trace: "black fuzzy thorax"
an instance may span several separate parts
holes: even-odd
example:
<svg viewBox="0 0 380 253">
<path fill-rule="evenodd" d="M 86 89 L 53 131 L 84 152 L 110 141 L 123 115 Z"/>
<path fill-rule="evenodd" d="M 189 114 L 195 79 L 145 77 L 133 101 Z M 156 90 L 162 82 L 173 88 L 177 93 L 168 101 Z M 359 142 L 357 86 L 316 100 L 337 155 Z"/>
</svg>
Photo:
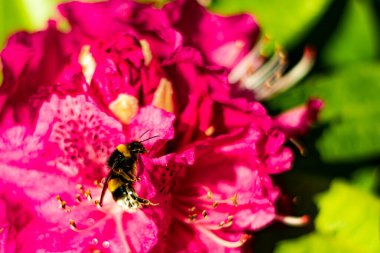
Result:
<svg viewBox="0 0 380 253">
<path fill-rule="evenodd" d="M 137 157 L 136 155 L 132 153 L 130 157 L 125 157 L 121 152 L 116 149 L 110 156 L 108 159 L 107 164 L 110 169 L 122 169 L 126 171 L 130 170 L 134 167 L 133 166 L 137 159 Z"/>
</svg>

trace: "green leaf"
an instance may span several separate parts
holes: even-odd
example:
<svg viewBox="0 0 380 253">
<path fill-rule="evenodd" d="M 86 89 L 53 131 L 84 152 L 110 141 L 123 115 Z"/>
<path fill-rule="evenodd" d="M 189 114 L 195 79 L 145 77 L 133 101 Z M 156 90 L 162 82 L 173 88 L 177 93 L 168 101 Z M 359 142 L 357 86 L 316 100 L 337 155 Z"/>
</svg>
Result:
<svg viewBox="0 0 380 253">
<path fill-rule="evenodd" d="M 5 44 L 6 39 L 10 34 L 20 30 L 28 30 L 30 31 L 35 30 L 42 29 L 46 27 L 46 23 L 49 18 L 54 16 L 55 11 L 55 7 L 57 3 L 63 1 L 55 0 L 14 0 L 10 1 L 6 0 L 0 0 L 0 25 L 0 48 Z"/>
<path fill-rule="evenodd" d="M 335 252 L 343 253 L 357 253 L 359 249 L 354 249 L 344 243 L 345 242 L 338 241 L 334 238 L 327 236 L 319 234 L 309 234 L 311 235 L 304 236 L 297 239 L 280 242 L 274 252 L 277 253 L 337 253 Z M 358 252 L 365 253 L 360 251 Z"/>
<path fill-rule="evenodd" d="M 378 55 L 380 42 L 378 35 L 379 28 L 376 22 L 376 15 L 372 5 L 372 1 L 366 0 L 349 0 L 347 8 L 331 40 L 321 56 L 323 61 L 329 65 L 341 65 L 359 61 L 376 59 Z"/>
<path fill-rule="evenodd" d="M 280 242 L 275 251 L 277 253 L 289 252 L 296 253 L 306 252 L 311 253 L 359 252 L 364 253 L 380 252 L 380 245 L 378 241 L 379 235 L 378 224 L 380 200 L 369 193 L 356 188 L 341 180 L 334 180 L 331 185 L 330 189 L 317 197 L 317 204 L 320 211 L 315 221 L 316 231 L 306 236 L 291 240 Z"/>
<path fill-rule="evenodd" d="M 242 12 L 249 12 L 253 14 L 258 21 L 260 25 L 264 30 L 264 33 L 272 37 L 286 47 L 298 42 L 298 40 L 302 38 L 315 23 L 328 6 L 331 1 L 327 0 L 319 0 L 309 1 L 295 0 L 291 1 L 275 0 L 260 1 L 244 0 L 237 1 L 223 0 L 213 0 L 210 6 L 211 10 L 224 14 L 234 14 Z"/>
<path fill-rule="evenodd" d="M 323 98 L 325 106 L 321 114 L 320 123 L 326 127 L 316 144 L 322 160 L 326 162 L 346 162 L 378 157 L 380 153 L 380 110 L 380 101 L 379 97 L 380 91 L 380 63 L 372 63 L 370 64 L 357 64 L 338 69 L 327 75 L 311 77 L 301 85 L 277 97 L 269 102 L 270 107 L 279 110 L 284 110 L 303 103 L 311 96 Z"/>
<path fill-rule="evenodd" d="M 354 172 L 352 176 L 352 183 L 358 188 L 364 191 L 371 192 L 375 193 L 377 189 L 380 185 L 379 172 L 379 167 L 377 166 L 375 167 L 367 167 Z"/>
</svg>

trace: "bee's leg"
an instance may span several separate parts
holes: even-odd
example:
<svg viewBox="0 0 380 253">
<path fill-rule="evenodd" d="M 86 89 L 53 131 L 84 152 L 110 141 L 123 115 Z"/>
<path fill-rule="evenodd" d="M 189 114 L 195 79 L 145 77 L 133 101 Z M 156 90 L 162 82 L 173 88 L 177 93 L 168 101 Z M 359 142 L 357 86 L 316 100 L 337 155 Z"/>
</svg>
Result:
<svg viewBox="0 0 380 253">
<path fill-rule="evenodd" d="M 99 202 L 99 205 L 102 206 L 103 199 L 107 188 L 108 186 L 108 182 L 110 178 L 112 173 L 109 173 L 106 178 L 104 182 L 104 183 L 101 194 Z"/>
<path fill-rule="evenodd" d="M 116 173 L 122 177 L 125 181 L 132 182 L 132 183 L 137 181 L 137 178 L 132 174 L 128 172 L 126 172 L 121 169 L 116 172 Z"/>
<path fill-rule="evenodd" d="M 128 175 L 130 181 L 132 182 L 136 182 L 138 180 L 135 174 L 129 172 L 125 173 Z"/>
<path fill-rule="evenodd" d="M 141 198 L 137 196 L 137 201 L 143 205 L 149 205 L 156 206 L 160 204 L 157 203 L 153 203 L 150 201 L 146 199 L 142 198 Z"/>
<path fill-rule="evenodd" d="M 150 205 L 155 206 L 159 204 L 157 203 L 153 203 L 146 199 L 139 197 L 134 191 L 130 191 L 129 193 L 132 199 L 133 199 L 142 205 Z"/>
</svg>

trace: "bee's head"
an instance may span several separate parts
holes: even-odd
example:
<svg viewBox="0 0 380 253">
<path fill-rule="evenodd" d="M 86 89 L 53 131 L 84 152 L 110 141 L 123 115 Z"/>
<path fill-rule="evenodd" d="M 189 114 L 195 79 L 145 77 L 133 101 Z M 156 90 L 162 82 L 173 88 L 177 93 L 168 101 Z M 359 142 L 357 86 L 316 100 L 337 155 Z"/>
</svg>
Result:
<svg viewBox="0 0 380 253">
<path fill-rule="evenodd" d="M 131 154 L 139 154 L 146 153 L 147 151 L 142 143 L 138 141 L 133 141 L 127 145 L 127 147 Z"/>
</svg>

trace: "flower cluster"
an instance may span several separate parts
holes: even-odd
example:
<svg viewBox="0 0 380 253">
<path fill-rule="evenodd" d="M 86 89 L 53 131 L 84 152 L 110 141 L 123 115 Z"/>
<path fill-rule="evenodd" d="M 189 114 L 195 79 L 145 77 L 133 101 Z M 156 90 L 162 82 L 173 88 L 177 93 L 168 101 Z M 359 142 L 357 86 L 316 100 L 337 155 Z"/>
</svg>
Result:
<svg viewBox="0 0 380 253">
<path fill-rule="evenodd" d="M 251 50 L 259 38 L 259 28 L 251 15 L 221 17 L 210 13 L 192 0 L 180 0 L 167 4 L 161 9 L 127 0 L 112 0 L 104 2 L 90 3 L 72 2 L 59 5 L 59 11 L 69 22 L 71 28 L 68 34 L 59 30 L 56 21 L 50 21 L 47 30 L 34 33 L 19 32 L 11 37 L 1 55 L 4 77 L 0 92 L 0 246 L 3 252 L 218 252 L 236 251 L 250 237 L 247 231 L 255 231 L 282 217 L 276 213 L 275 203 L 280 191 L 272 182 L 270 175 L 291 169 L 293 154 L 284 144 L 287 138 L 306 130 L 321 106 L 320 101 L 312 101 L 308 106 L 272 119 L 261 104 L 253 97 L 242 91 L 237 84 L 252 83 L 254 78 L 264 83 L 260 73 L 253 73 L 247 70 L 255 64 L 259 68 L 263 63 L 246 60 L 258 50 Z M 134 210 L 118 206 L 107 192 L 102 207 L 98 202 L 101 192 L 102 180 L 110 170 L 106 167 L 107 159 L 118 144 L 141 140 L 149 153 L 139 156 L 137 173 L 140 180 L 132 185 L 139 196 L 157 204 Z M 290 81 L 276 80 L 284 85 Z"/>
</svg>

